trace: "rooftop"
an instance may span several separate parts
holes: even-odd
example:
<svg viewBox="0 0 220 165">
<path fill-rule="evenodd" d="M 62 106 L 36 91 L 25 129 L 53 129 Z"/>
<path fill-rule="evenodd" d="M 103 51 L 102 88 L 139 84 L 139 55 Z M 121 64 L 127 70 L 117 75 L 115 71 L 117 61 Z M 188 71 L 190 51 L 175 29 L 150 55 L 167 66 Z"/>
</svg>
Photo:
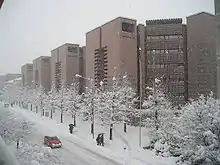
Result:
<svg viewBox="0 0 220 165">
<path fill-rule="evenodd" d="M 113 22 L 118 19 L 124 19 L 132 21 L 136 21 L 136 19 L 129 18 L 125 17 L 117 17 L 113 19 L 95 28 L 85 33 L 87 34 L 97 29 L 110 23 Z"/>
<path fill-rule="evenodd" d="M 181 24 L 182 22 L 182 18 L 173 18 L 169 19 L 160 19 L 150 20 L 146 20 L 146 25 L 150 25 L 165 24 Z"/>
<path fill-rule="evenodd" d="M 188 18 L 201 15 L 208 15 L 214 17 L 216 16 L 212 14 L 207 12 L 198 12 L 200 13 L 196 13 L 191 15 L 186 18 Z"/>
</svg>

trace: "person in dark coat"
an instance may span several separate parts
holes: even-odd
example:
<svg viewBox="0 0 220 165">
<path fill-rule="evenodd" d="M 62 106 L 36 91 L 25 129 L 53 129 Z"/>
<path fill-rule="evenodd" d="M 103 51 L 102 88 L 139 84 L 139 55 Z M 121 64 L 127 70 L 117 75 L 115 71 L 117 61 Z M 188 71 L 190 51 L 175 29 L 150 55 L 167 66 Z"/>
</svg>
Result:
<svg viewBox="0 0 220 165">
<path fill-rule="evenodd" d="M 105 134 L 102 133 L 98 134 L 98 135 L 96 139 L 97 145 L 104 146 L 104 135 Z"/>
<path fill-rule="evenodd" d="M 96 139 L 97 145 L 101 145 L 101 142 L 100 135 L 99 133 Z"/>
<path fill-rule="evenodd" d="M 104 146 L 104 135 L 103 132 L 100 136 L 100 145 Z"/>
<path fill-rule="evenodd" d="M 19 139 L 17 139 L 17 150 L 19 147 Z"/>
<path fill-rule="evenodd" d="M 72 135 L 73 132 L 74 124 L 69 124 L 69 130 Z"/>
</svg>

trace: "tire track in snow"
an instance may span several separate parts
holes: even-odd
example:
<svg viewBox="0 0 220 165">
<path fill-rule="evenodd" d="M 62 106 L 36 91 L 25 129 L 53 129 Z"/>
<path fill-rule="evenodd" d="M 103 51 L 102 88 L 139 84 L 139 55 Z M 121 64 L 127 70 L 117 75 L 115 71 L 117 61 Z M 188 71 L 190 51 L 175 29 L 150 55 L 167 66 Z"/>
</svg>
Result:
<svg viewBox="0 0 220 165">
<path fill-rule="evenodd" d="M 94 156 L 99 157 L 103 159 L 107 160 L 112 163 L 114 164 L 112 165 L 122 165 L 122 164 L 109 158 L 105 156 L 95 152 L 89 149 L 82 146 L 75 142 L 64 137 L 63 138 L 65 139 L 71 143 L 72 143 L 77 146 L 84 150 L 85 151 L 90 153 L 91 154 L 96 155 Z"/>
</svg>

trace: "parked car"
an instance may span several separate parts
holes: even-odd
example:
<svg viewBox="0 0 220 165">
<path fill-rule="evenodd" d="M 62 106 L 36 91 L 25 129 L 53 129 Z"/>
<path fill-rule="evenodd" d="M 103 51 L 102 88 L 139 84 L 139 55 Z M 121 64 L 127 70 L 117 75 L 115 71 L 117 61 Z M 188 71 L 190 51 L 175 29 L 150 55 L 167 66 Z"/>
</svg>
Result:
<svg viewBox="0 0 220 165">
<path fill-rule="evenodd" d="M 59 148 L 63 145 L 62 144 L 60 140 L 57 136 L 44 136 L 44 144 L 52 148 Z"/>
</svg>

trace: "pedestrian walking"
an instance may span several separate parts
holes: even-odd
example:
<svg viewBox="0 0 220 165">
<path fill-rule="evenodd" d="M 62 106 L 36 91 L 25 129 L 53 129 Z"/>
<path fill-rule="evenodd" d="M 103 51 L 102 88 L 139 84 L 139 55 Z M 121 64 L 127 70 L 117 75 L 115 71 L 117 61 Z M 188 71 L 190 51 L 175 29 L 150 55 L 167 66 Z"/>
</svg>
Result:
<svg viewBox="0 0 220 165">
<path fill-rule="evenodd" d="M 96 139 L 97 145 L 100 145 L 100 135 L 98 135 Z"/>
<path fill-rule="evenodd" d="M 73 133 L 74 125 L 75 124 L 69 124 L 69 130 L 71 134 Z"/>
<path fill-rule="evenodd" d="M 17 139 L 17 150 L 19 147 L 19 139 Z"/>
<path fill-rule="evenodd" d="M 102 133 L 100 138 L 100 142 L 103 147 L 104 145 L 104 134 Z"/>
<path fill-rule="evenodd" d="M 104 146 L 104 134 L 103 133 L 99 133 L 96 139 L 97 145 Z"/>
</svg>

